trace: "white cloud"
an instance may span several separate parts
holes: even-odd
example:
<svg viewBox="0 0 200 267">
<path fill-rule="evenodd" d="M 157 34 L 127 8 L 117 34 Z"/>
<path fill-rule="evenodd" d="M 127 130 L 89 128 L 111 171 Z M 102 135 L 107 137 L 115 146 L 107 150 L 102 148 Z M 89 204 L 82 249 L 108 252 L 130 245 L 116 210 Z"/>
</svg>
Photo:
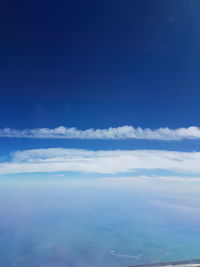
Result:
<svg viewBox="0 0 200 267">
<path fill-rule="evenodd" d="M 199 206 L 195 206 L 190 204 L 186 204 L 170 202 L 164 201 L 154 200 L 149 203 L 153 206 L 161 208 L 163 210 L 168 210 L 169 213 L 169 211 L 176 212 L 177 217 L 178 216 L 183 216 L 187 218 L 188 219 L 192 219 L 193 221 L 193 217 L 188 216 L 189 214 L 196 217 L 194 218 L 197 219 L 196 215 L 197 217 L 198 215 L 198 221 L 200 217 L 200 210 Z"/>
<path fill-rule="evenodd" d="M 146 170 L 152 170 L 159 169 L 159 170 L 176 172 L 182 174 L 183 176 L 193 174 L 200 174 L 200 152 L 179 152 L 173 151 L 151 150 L 129 150 L 131 151 L 113 150 L 108 151 L 100 150 L 98 151 L 75 149 L 51 148 L 49 149 L 42 149 L 19 151 L 12 153 L 12 158 L 10 162 L 4 162 L 0 163 L 0 174 L 15 173 L 50 172 L 67 171 L 86 172 L 104 174 L 121 174 L 131 172 L 139 169 Z"/>
<path fill-rule="evenodd" d="M 0 137 L 21 138 L 49 138 L 72 139 L 136 139 L 159 140 L 171 140 L 194 139 L 200 139 L 200 128 L 193 126 L 186 128 L 171 129 L 167 128 L 152 129 L 146 128 L 145 129 L 141 128 L 135 128 L 132 126 L 125 126 L 113 128 L 101 129 L 91 129 L 81 130 L 74 128 L 68 128 L 61 126 L 53 129 L 45 128 L 25 129 L 20 130 L 7 128 L 0 129 Z"/>
</svg>

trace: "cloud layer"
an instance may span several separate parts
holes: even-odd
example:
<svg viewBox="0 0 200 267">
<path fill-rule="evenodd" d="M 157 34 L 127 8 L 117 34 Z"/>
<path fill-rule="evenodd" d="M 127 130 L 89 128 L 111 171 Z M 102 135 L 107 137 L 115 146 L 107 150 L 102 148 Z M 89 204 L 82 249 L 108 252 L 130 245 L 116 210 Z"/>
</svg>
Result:
<svg viewBox="0 0 200 267">
<path fill-rule="evenodd" d="M 152 129 L 146 128 L 135 128 L 132 126 L 125 126 L 113 128 L 101 129 L 92 129 L 80 130 L 76 128 L 68 128 L 61 126 L 53 129 L 46 128 L 26 129 L 19 130 L 8 128 L 0 129 L 0 137 L 5 138 L 46 138 L 69 139 L 136 139 L 159 140 L 172 140 L 195 139 L 200 139 L 200 128 L 193 126 L 186 128 L 171 129 L 167 128 Z"/>
<path fill-rule="evenodd" d="M 184 175 L 182 176 L 193 174 L 200 174 L 200 152 L 179 152 L 173 151 L 151 150 L 132 150 L 128 151 L 118 150 L 113 150 L 107 151 L 101 150 L 97 151 L 76 149 L 51 148 L 49 149 L 40 149 L 19 151 L 12 153 L 10 162 L 4 162 L 0 163 L 0 174 L 13 173 L 24 173 L 69 171 L 106 174 L 121 174 L 133 172 L 137 170 L 155 170 L 168 171 Z"/>
</svg>

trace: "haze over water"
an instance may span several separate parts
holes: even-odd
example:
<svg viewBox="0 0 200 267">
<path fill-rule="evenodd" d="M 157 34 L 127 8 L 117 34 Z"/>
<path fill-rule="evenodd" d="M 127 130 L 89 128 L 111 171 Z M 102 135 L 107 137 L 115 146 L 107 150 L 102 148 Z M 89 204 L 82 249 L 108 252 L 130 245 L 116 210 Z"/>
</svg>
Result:
<svg viewBox="0 0 200 267">
<path fill-rule="evenodd" d="M 117 267 L 149 262 L 180 260 L 186 260 L 200 257 L 200 232 L 199 228 L 200 218 L 200 184 L 196 181 L 187 181 L 166 180 L 154 178 L 82 178 L 73 179 L 62 177 L 53 179 L 55 180 L 36 177 L 29 177 L 25 179 L 5 177 L 1 179 L 0 196 L 0 267 L 15 266 L 23 267 L 36 266 L 41 267 L 45 266 L 102 267 L 110 266 Z"/>
</svg>

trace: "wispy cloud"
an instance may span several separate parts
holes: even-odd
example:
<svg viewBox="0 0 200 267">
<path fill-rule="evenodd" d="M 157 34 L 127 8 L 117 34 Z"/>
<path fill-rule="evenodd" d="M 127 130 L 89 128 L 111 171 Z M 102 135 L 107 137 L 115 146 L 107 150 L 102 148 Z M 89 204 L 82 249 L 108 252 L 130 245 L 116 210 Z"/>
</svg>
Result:
<svg viewBox="0 0 200 267">
<path fill-rule="evenodd" d="M 136 128 L 132 126 L 124 126 L 115 128 L 111 127 L 106 129 L 92 129 L 80 130 L 76 128 L 68 128 L 61 126 L 53 129 L 46 128 L 26 129 L 14 129 L 8 128 L 0 129 L 0 137 L 9 138 L 40 138 L 75 139 L 136 139 L 159 140 L 171 140 L 194 139 L 200 139 L 200 128 L 193 126 L 186 128 L 182 128 L 174 129 L 166 128 L 152 129 L 146 128 L 144 129 L 140 127 Z"/>
<path fill-rule="evenodd" d="M 97 151 L 76 149 L 50 148 L 52 149 L 42 149 L 18 151 L 13 153 L 12 154 L 10 162 L 4 162 L 0 163 L 0 174 L 13 173 L 51 172 L 68 171 L 83 172 L 105 174 L 118 174 L 129 173 L 138 170 L 155 170 L 168 171 L 181 174 L 182 175 L 200 174 L 200 152 L 180 152 L 156 150 L 129 150 L 131 151 L 113 150 L 107 151 L 101 150 Z"/>
</svg>

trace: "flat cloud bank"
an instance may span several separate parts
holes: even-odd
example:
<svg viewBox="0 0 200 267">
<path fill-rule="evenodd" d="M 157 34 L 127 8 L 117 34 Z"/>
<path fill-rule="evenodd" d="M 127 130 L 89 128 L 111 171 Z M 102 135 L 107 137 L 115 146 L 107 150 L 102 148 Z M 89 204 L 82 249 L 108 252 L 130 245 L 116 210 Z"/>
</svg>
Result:
<svg viewBox="0 0 200 267">
<path fill-rule="evenodd" d="M 160 150 L 99 150 L 95 151 L 91 150 L 56 148 L 50 148 L 48 149 L 41 149 L 18 151 L 12 153 L 10 161 L 0 163 L 0 174 L 45 172 L 54 172 L 67 171 L 80 172 L 104 174 L 119 174 L 130 173 L 139 170 L 149 170 L 154 171 L 154 170 L 174 172 L 175 174 L 179 173 L 181 176 L 190 175 L 200 175 L 200 152 L 183 152 Z"/>
</svg>

